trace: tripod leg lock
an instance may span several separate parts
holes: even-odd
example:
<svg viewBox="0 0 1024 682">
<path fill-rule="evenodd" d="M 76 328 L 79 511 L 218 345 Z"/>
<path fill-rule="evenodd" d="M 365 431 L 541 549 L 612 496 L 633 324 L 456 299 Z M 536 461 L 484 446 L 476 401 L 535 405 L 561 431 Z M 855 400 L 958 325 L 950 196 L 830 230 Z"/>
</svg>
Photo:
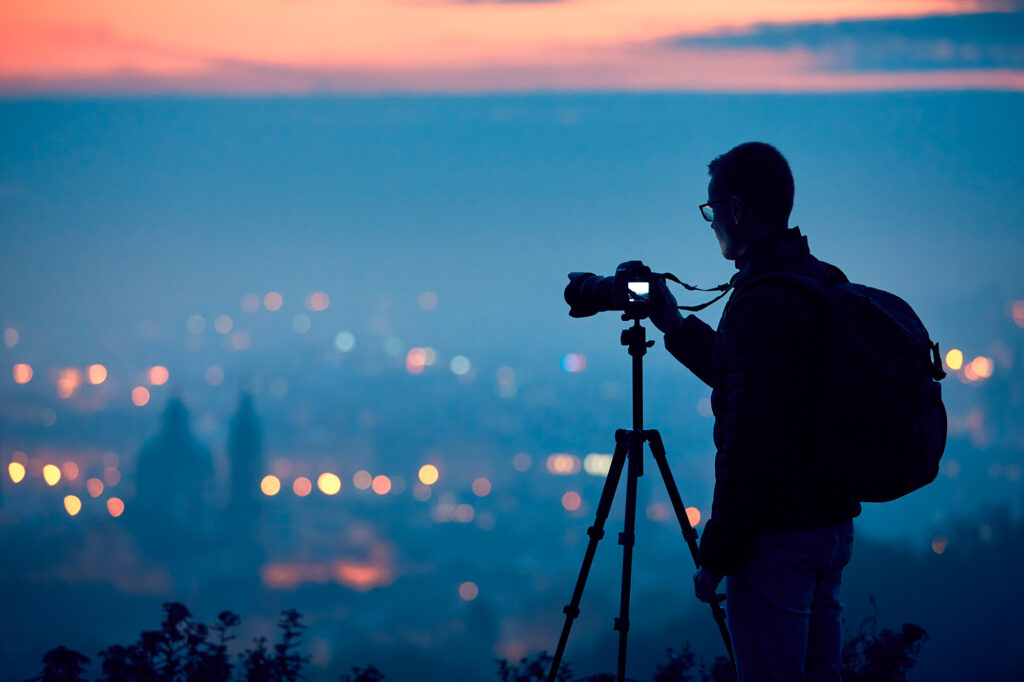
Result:
<svg viewBox="0 0 1024 682">
<path fill-rule="evenodd" d="M 635 537 L 633 533 L 621 532 L 619 535 L 619 544 L 623 546 L 633 546 L 635 543 Z"/>
<path fill-rule="evenodd" d="M 614 629 L 618 631 L 623 632 L 628 631 L 630 627 L 630 623 L 628 618 L 614 618 Z"/>
<path fill-rule="evenodd" d="M 574 619 L 578 617 L 580 613 L 580 609 L 578 607 L 571 604 L 567 604 L 563 609 L 563 613 L 567 615 L 570 619 Z"/>
<path fill-rule="evenodd" d="M 587 528 L 586 534 L 598 541 L 604 537 L 605 532 L 603 528 L 599 528 L 595 526 L 591 526 Z"/>
</svg>

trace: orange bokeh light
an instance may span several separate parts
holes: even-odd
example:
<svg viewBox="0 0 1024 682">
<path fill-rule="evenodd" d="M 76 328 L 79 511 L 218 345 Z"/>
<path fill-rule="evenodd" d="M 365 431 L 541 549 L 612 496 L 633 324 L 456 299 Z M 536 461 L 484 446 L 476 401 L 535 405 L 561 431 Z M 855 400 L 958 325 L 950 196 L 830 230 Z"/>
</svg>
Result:
<svg viewBox="0 0 1024 682">
<path fill-rule="evenodd" d="M 110 497 L 106 503 L 107 509 L 111 516 L 117 518 L 123 514 L 125 507 L 124 503 L 120 498 L 114 497 Z"/>
<path fill-rule="evenodd" d="M 12 373 L 15 383 L 20 384 L 26 384 L 32 379 L 33 373 L 33 369 L 29 364 L 23 363 L 18 363 L 13 365 Z"/>
<path fill-rule="evenodd" d="M 75 461 L 65 461 L 62 467 L 64 476 L 68 480 L 73 481 L 77 479 L 80 472 L 79 467 Z"/>
<path fill-rule="evenodd" d="M 473 601 L 478 595 L 479 591 L 477 585 L 470 581 L 460 583 L 458 590 L 460 597 L 466 601 Z"/>
<path fill-rule="evenodd" d="M 102 481 L 98 478 L 93 477 L 88 479 L 86 483 L 86 487 L 89 494 L 94 498 L 99 497 L 103 492 L 105 487 Z"/>
<path fill-rule="evenodd" d="M 312 483 L 308 477 L 298 477 L 293 483 L 292 487 L 293 491 L 297 496 L 304 497 L 309 495 L 312 490 Z"/>
<path fill-rule="evenodd" d="M 372 488 L 375 493 L 379 495 L 385 495 L 389 493 L 392 487 L 391 479 L 384 475 L 377 475 L 372 482 Z"/>
<path fill-rule="evenodd" d="M 492 487 L 490 481 L 484 477 L 479 477 L 472 482 L 472 489 L 475 495 L 479 497 L 486 497 L 491 491 Z"/>
<path fill-rule="evenodd" d="M 150 399 L 150 393 L 148 389 L 142 386 L 137 386 L 132 390 L 131 397 L 133 404 L 140 407 L 146 405 Z"/>
<path fill-rule="evenodd" d="M 306 305 L 309 310 L 319 312 L 328 308 L 330 300 L 328 295 L 323 291 L 311 293 L 307 298 Z"/>
<path fill-rule="evenodd" d="M 80 386 L 82 382 L 82 371 L 76 368 L 63 368 L 59 373 L 57 383 L 57 392 L 59 397 L 63 399 L 70 398 Z"/>
<path fill-rule="evenodd" d="M 697 526 L 700 522 L 701 518 L 701 514 L 698 508 L 694 507 L 686 507 L 686 513 L 688 521 L 692 527 Z"/>
<path fill-rule="evenodd" d="M 87 377 L 90 384 L 97 385 L 104 383 L 108 376 L 108 371 L 104 365 L 98 363 L 90 365 L 87 369 Z"/>
<path fill-rule="evenodd" d="M 579 493 L 572 491 L 568 491 L 562 496 L 561 503 L 564 508 L 569 511 L 575 511 L 579 509 L 582 501 Z"/>
<path fill-rule="evenodd" d="M 169 371 L 165 366 L 157 365 L 150 368 L 148 372 L 148 377 L 149 383 L 155 386 L 160 386 L 166 384 L 169 379 Z"/>
</svg>

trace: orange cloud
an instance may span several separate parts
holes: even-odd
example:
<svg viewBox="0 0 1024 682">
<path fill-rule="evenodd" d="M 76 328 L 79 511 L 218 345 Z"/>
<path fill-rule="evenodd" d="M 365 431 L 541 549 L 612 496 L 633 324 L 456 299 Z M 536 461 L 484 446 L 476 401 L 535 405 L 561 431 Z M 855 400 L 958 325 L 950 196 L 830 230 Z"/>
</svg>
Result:
<svg viewBox="0 0 1024 682">
<path fill-rule="evenodd" d="M 842 0 L 817 4 L 799 0 L 738 0 L 727 3 L 682 3 L 677 0 L 568 0 L 539 3 L 466 3 L 437 0 L 351 0 L 341 3 L 318 0 L 228 0 L 214 1 L 56 0 L 46 3 L 3 0 L 0 6 L 0 90 L 11 92 L 133 92 L 174 91 L 284 93 L 318 91 L 608 89 L 771 90 L 898 88 L 924 82 L 930 87 L 991 87 L 1021 89 L 1017 72 L 983 72 L 952 75 L 819 73 L 812 54 L 798 51 L 678 49 L 665 45 L 670 38 L 774 22 L 822 22 L 853 18 L 904 17 L 964 10 L 964 0 Z"/>
</svg>

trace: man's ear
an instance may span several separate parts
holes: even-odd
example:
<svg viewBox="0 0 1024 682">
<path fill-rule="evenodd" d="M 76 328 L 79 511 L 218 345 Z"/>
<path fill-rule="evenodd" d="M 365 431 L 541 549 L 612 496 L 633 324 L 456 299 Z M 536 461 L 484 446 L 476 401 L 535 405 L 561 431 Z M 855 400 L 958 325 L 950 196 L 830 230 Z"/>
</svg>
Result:
<svg viewBox="0 0 1024 682">
<path fill-rule="evenodd" d="M 745 210 L 745 206 L 742 197 L 734 195 L 730 198 L 730 209 L 734 224 L 739 225 L 742 221 Z"/>
</svg>

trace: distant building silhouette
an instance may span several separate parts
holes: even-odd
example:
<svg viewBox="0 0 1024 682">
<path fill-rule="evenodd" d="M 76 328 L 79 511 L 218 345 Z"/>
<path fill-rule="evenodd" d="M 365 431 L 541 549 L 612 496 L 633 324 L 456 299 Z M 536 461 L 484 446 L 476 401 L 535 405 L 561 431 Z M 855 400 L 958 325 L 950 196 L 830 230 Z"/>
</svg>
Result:
<svg viewBox="0 0 1024 682">
<path fill-rule="evenodd" d="M 261 421 L 255 411 L 251 394 L 242 393 L 238 409 L 231 421 L 228 439 L 228 452 L 230 460 L 230 498 L 226 512 L 226 531 L 233 536 L 253 540 L 261 508 L 260 477 L 263 468 L 263 442 Z"/>
<path fill-rule="evenodd" d="M 140 548 L 151 557 L 165 561 L 177 559 L 211 538 L 214 528 L 212 497 L 214 474 L 212 457 L 209 449 L 195 438 L 189 429 L 188 412 L 181 400 L 172 397 L 165 408 L 161 431 L 142 446 L 137 466 L 135 515 L 136 533 Z"/>
</svg>

